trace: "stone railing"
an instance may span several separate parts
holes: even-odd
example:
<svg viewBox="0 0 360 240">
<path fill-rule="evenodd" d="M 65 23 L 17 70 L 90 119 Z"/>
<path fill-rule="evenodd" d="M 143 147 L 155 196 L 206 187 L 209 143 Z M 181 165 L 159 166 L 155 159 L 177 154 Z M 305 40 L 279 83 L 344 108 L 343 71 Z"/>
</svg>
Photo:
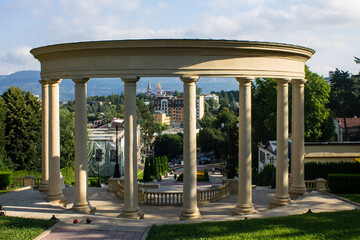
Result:
<svg viewBox="0 0 360 240">
<path fill-rule="evenodd" d="M 326 190 L 328 186 L 327 180 L 326 180 L 322 178 L 317 178 L 319 179 L 311 180 L 305 180 L 305 185 L 308 191 L 309 190 L 315 190 L 313 189 L 322 190 Z"/>
<path fill-rule="evenodd" d="M 179 206 L 183 204 L 183 193 L 181 192 L 147 192 L 145 191 L 143 196 L 144 202 L 144 204 L 152 205 L 171 206 Z"/>
<path fill-rule="evenodd" d="M 181 206 L 183 203 L 183 192 L 178 191 L 168 192 L 161 192 L 154 189 L 159 189 L 160 186 L 157 184 L 144 184 L 138 183 L 138 202 L 144 204 L 150 205 L 167 206 Z M 205 202 L 214 201 L 225 197 L 230 194 L 229 183 L 224 184 L 219 186 L 214 186 L 210 189 L 202 190 L 197 190 L 197 196 L 198 202 Z M 109 191 L 114 192 L 121 198 L 124 198 L 124 178 L 117 179 L 109 178 Z"/>
<path fill-rule="evenodd" d="M 24 177 L 14 177 L 13 180 L 13 185 L 14 187 L 21 186 L 36 186 L 40 185 L 41 182 L 41 178 L 36 178 L 33 176 L 28 176 Z"/>
<path fill-rule="evenodd" d="M 217 200 L 225 197 L 229 195 L 230 194 L 229 187 L 228 188 L 229 183 L 225 183 L 224 185 L 214 187 L 210 189 L 204 190 L 198 190 L 197 192 L 197 196 L 198 202 L 207 202 Z"/>
</svg>

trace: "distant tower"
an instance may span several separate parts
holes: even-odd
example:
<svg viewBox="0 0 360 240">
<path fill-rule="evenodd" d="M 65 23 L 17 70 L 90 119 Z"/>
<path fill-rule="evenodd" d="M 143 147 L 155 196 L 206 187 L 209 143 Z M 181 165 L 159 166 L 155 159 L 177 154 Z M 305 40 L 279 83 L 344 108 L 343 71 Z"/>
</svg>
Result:
<svg viewBox="0 0 360 240">
<path fill-rule="evenodd" d="M 162 92 L 161 85 L 159 82 L 156 86 L 156 96 L 158 96 L 162 95 Z"/>
<path fill-rule="evenodd" d="M 151 89 L 150 80 L 148 80 L 147 94 L 148 97 L 150 97 L 152 92 Z"/>
</svg>

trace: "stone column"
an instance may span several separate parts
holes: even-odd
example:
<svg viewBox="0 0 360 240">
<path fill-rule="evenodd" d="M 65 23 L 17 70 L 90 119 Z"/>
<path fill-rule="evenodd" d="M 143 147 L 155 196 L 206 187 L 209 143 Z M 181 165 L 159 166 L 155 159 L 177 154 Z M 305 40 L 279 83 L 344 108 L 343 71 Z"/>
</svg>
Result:
<svg viewBox="0 0 360 240">
<path fill-rule="evenodd" d="M 72 210 L 79 212 L 88 213 L 92 212 L 94 209 L 90 207 L 87 198 L 88 181 L 87 168 L 88 165 L 87 160 L 87 125 L 86 88 L 86 83 L 90 80 L 87 78 L 81 78 L 77 79 L 72 79 L 75 84 L 75 200 L 73 205 Z"/>
<path fill-rule="evenodd" d="M 251 183 L 252 179 L 251 174 L 251 163 L 252 159 L 251 154 L 251 91 L 251 83 L 254 79 L 250 77 L 240 77 L 236 78 L 239 83 L 239 157 L 238 161 L 239 165 L 238 188 L 238 201 L 236 207 L 231 211 L 233 215 L 239 215 L 255 213 L 257 212 L 254 208 L 252 202 L 252 192 Z"/>
<path fill-rule="evenodd" d="M 197 175 L 196 152 L 196 84 L 195 84 L 199 77 L 182 77 L 181 79 L 184 85 L 184 111 L 183 124 L 184 128 L 183 145 L 183 159 L 184 163 L 183 180 L 183 206 L 181 210 L 179 218 L 183 220 L 201 218 L 199 210 L 197 206 Z"/>
<path fill-rule="evenodd" d="M 285 205 L 290 203 L 290 199 L 288 185 L 288 127 L 289 123 L 288 114 L 288 84 L 290 81 L 290 79 L 275 79 L 277 83 L 277 140 L 276 173 L 276 192 L 273 200 L 270 201 L 270 208 Z"/>
<path fill-rule="evenodd" d="M 125 169 L 124 174 L 124 185 L 125 190 L 124 197 L 124 207 L 119 217 L 138 219 L 143 218 L 144 213 L 140 211 L 138 204 L 138 199 L 137 194 L 138 190 L 137 185 L 137 136 L 136 103 L 136 84 L 139 79 L 137 76 L 132 78 L 121 78 L 124 83 L 124 94 L 125 110 L 124 108 L 125 116 L 124 122 L 125 124 L 125 160 L 124 165 Z"/>
<path fill-rule="evenodd" d="M 63 195 L 61 190 L 60 179 L 60 136 L 59 113 L 59 86 L 61 79 L 48 80 L 49 84 L 49 145 L 49 189 L 47 193 L 48 199 L 50 201 L 65 204 L 66 200 Z"/>
<path fill-rule="evenodd" d="M 43 192 L 47 192 L 49 189 L 49 103 L 48 105 L 49 100 L 48 96 L 49 96 L 48 82 L 44 80 L 40 80 L 39 82 L 41 83 L 42 87 L 42 178 L 41 183 L 39 187 L 39 191 Z"/>
<path fill-rule="evenodd" d="M 293 106 L 292 113 L 293 116 L 292 129 L 292 184 L 290 188 L 290 195 L 294 198 L 298 196 L 303 195 L 306 191 L 306 187 L 304 181 L 304 152 L 305 154 L 304 145 L 304 134 L 305 130 L 304 125 L 304 85 L 306 81 L 305 79 L 292 79 L 292 102 Z"/>
</svg>

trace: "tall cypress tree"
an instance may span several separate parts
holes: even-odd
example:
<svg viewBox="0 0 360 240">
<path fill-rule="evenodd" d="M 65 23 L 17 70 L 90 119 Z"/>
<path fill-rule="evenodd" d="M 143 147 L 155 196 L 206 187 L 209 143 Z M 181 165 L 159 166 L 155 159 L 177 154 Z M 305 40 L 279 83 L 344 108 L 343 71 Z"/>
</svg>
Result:
<svg viewBox="0 0 360 240">
<path fill-rule="evenodd" d="M 145 181 L 151 181 L 150 165 L 149 160 L 151 159 L 147 158 L 146 157 L 145 164 L 143 179 Z"/>
<path fill-rule="evenodd" d="M 0 169 L 8 168 L 9 167 L 7 161 L 5 147 L 5 107 L 4 101 L 2 97 L 0 97 Z"/>
</svg>

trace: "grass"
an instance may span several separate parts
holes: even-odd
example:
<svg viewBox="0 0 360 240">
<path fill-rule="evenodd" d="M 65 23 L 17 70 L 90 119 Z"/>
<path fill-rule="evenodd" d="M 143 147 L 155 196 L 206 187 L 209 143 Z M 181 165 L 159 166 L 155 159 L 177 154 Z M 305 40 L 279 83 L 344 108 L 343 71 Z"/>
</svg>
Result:
<svg viewBox="0 0 360 240">
<path fill-rule="evenodd" d="M 23 187 L 18 186 L 20 187 L 9 187 L 8 189 L 4 190 L 0 190 L 0 194 L 2 194 L 6 193 L 11 192 L 17 189 L 21 188 Z"/>
<path fill-rule="evenodd" d="M 33 219 L 20 218 L 16 217 L 0 216 L 0 239 L 5 240 L 10 240 L 15 239 L 19 240 L 32 239 L 37 236 L 56 223 L 56 221 Z"/>
<path fill-rule="evenodd" d="M 360 194 L 344 194 L 336 193 L 336 195 L 337 195 L 344 198 L 348 199 L 352 201 L 360 204 Z M 333 194 L 335 194 L 334 192 Z"/>
<path fill-rule="evenodd" d="M 237 239 L 360 239 L 360 211 L 354 210 L 352 211 L 347 211 L 327 213 L 316 213 L 272 218 L 254 219 L 220 222 L 209 222 L 190 224 L 178 224 L 157 226 L 155 225 L 151 228 L 147 240 L 172 239 L 224 239 L 228 240 Z"/>
</svg>

